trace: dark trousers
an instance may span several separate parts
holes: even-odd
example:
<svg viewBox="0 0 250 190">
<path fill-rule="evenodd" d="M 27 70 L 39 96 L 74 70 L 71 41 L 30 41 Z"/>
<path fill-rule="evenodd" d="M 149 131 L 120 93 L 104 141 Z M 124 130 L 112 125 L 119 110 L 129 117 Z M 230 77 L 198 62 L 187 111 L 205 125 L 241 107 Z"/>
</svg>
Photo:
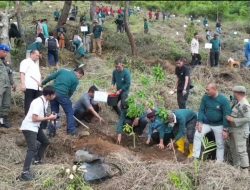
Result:
<svg viewBox="0 0 250 190">
<path fill-rule="evenodd" d="M 67 132 L 70 133 L 75 133 L 76 127 L 75 121 L 74 116 L 73 118 L 74 112 L 72 107 L 72 103 L 69 97 L 63 95 L 57 94 L 56 93 L 56 98 L 54 100 L 50 101 L 51 107 L 51 111 L 57 113 L 58 115 L 59 111 L 59 106 L 61 105 L 66 115 L 67 123 Z"/>
<path fill-rule="evenodd" d="M 188 98 L 189 92 L 189 90 L 187 90 L 187 92 L 183 97 L 182 91 L 177 91 L 177 102 L 180 110 L 181 109 L 186 109 L 186 103 Z"/>
<path fill-rule="evenodd" d="M 193 144 L 193 141 L 195 132 L 196 128 L 195 130 L 197 120 L 198 119 L 195 118 L 191 119 L 191 120 L 187 122 L 186 127 L 186 133 L 187 139 L 190 144 Z"/>
<path fill-rule="evenodd" d="M 192 54 L 192 58 L 191 65 L 195 66 L 196 65 L 201 65 L 201 58 L 200 54 Z"/>
<path fill-rule="evenodd" d="M 83 110 L 74 110 L 74 115 L 77 119 L 82 120 L 82 119 L 86 120 L 90 122 L 91 120 L 94 116 L 90 111 L 86 110 L 82 111 Z M 100 110 L 100 109 L 99 105 L 92 105 L 94 109 L 98 114 Z"/>
<path fill-rule="evenodd" d="M 211 67 L 218 66 L 219 61 L 219 57 L 220 53 L 218 52 L 210 52 L 210 63 Z"/>
<path fill-rule="evenodd" d="M 174 137 L 173 133 L 165 133 L 164 136 L 164 140 L 163 138 L 164 145 L 166 145 L 171 141 L 169 140 L 174 138 Z M 160 139 L 159 132 L 154 132 L 151 136 L 152 139 L 154 143 L 155 143 L 159 144 L 160 143 Z"/>
<path fill-rule="evenodd" d="M 25 115 L 27 114 L 31 103 L 33 100 L 42 95 L 42 92 L 38 90 L 28 89 L 26 89 L 25 92 L 24 105 Z"/>
<path fill-rule="evenodd" d="M 138 126 L 134 126 L 133 131 L 138 135 L 142 135 L 144 130 L 148 123 L 149 122 L 145 119 L 147 118 L 140 118 L 139 121 Z M 132 124 L 134 120 L 135 119 L 131 119 L 127 118 L 126 119 L 124 124 L 127 124 L 132 125 Z"/>
<path fill-rule="evenodd" d="M 35 160 L 40 160 L 44 157 L 43 156 L 46 149 L 49 144 L 49 140 L 48 139 L 43 132 L 43 130 L 39 128 L 38 133 L 32 131 L 26 130 L 24 130 L 22 131 L 26 140 L 28 149 L 27 152 L 24 163 L 23 170 L 24 171 L 29 171 L 32 161 L 32 160 L 35 156 Z M 41 142 L 40 143 L 38 150 L 37 149 L 37 141 Z"/>
<path fill-rule="evenodd" d="M 122 107 L 126 104 L 125 103 L 126 98 L 127 100 L 128 94 L 127 92 L 123 92 L 119 95 L 118 100 L 118 102 L 121 101 L 121 105 Z M 118 105 L 114 106 L 113 107 L 113 108 L 120 117 L 121 114 L 121 110 L 118 106 Z"/>
</svg>

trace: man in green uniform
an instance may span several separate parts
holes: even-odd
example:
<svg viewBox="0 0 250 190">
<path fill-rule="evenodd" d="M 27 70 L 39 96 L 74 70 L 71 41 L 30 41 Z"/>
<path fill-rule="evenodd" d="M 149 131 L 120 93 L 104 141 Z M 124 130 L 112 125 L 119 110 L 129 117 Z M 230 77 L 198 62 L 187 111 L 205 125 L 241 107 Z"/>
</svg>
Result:
<svg viewBox="0 0 250 190">
<path fill-rule="evenodd" d="M 102 53 L 102 45 L 103 29 L 101 25 L 99 25 L 97 20 L 94 20 L 93 25 L 93 49 L 92 53 L 96 53 L 96 49 L 98 46 L 98 52 L 100 56 Z"/>
<path fill-rule="evenodd" d="M 129 70 L 125 68 L 124 67 L 124 62 L 123 58 L 119 57 L 120 58 L 117 58 L 115 62 L 116 68 L 113 72 L 112 77 L 112 88 L 115 89 L 116 89 L 116 95 L 120 96 L 119 97 L 119 100 L 121 100 L 121 104 L 122 108 L 125 104 L 125 101 L 128 96 L 131 83 L 131 75 Z M 112 107 L 114 108 L 114 109 L 117 113 L 119 116 L 121 113 L 120 107 L 119 109 L 117 105 Z"/>
<path fill-rule="evenodd" d="M 10 52 L 10 48 L 6 45 L 2 44 L 0 44 L 0 60 L 1 58 L 0 65 L 0 126 L 3 127 L 7 128 L 11 127 L 10 122 L 8 116 L 10 108 L 11 102 L 11 85 L 13 89 L 14 92 L 15 88 L 14 81 L 12 75 L 12 71 L 10 67 L 5 59 L 7 55 L 8 52 Z"/>
<path fill-rule="evenodd" d="M 246 88 L 243 86 L 236 86 L 233 88 L 234 96 L 235 100 L 236 98 L 236 103 L 233 105 L 232 110 L 231 116 L 227 116 L 227 120 L 229 121 L 230 125 L 229 129 L 230 147 L 233 159 L 233 165 L 237 167 L 241 167 L 244 171 L 248 172 L 249 163 L 249 159 L 247 151 L 247 139 L 249 135 L 250 112 L 250 105 L 246 97 Z"/>
</svg>

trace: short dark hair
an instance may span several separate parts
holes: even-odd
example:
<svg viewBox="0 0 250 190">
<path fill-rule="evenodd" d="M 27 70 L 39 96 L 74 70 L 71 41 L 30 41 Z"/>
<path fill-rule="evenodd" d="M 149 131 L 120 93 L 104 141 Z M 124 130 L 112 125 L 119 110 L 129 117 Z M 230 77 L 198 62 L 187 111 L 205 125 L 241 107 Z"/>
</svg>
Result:
<svg viewBox="0 0 250 190">
<path fill-rule="evenodd" d="M 79 67 L 74 70 L 74 71 L 80 73 L 78 74 L 84 75 L 84 69 L 81 67 Z"/>
<path fill-rule="evenodd" d="M 54 36 L 54 33 L 53 32 L 49 32 L 49 36 Z"/>
<path fill-rule="evenodd" d="M 196 33 L 195 31 L 194 36 L 198 35 L 197 31 Z"/>
<path fill-rule="evenodd" d="M 187 61 L 188 60 L 184 57 L 176 57 L 175 61 L 178 62 L 176 61 L 180 61 L 186 63 Z"/>
<path fill-rule="evenodd" d="M 125 60 L 122 56 L 119 56 L 115 61 L 115 65 L 117 65 L 121 63 L 124 64 Z"/>
<path fill-rule="evenodd" d="M 95 93 L 93 92 L 98 91 L 98 88 L 94 85 L 90 87 L 88 91 L 90 93 Z"/>
<path fill-rule="evenodd" d="M 55 90 L 53 86 L 49 85 L 47 87 L 46 85 L 43 89 L 42 94 L 45 96 L 50 95 L 54 95 L 55 94 Z"/>
</svg>

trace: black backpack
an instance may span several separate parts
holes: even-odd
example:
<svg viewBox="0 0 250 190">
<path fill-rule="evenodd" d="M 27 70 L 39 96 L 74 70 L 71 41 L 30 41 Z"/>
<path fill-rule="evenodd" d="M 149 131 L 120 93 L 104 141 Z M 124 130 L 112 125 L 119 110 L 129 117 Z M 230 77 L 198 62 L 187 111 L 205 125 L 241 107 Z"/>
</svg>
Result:
<svg viewBox="0 0 250 190">
<path fill-rule="evenodd" d="M 57 43 L 55 38 L 49 38 L 48 41 L 48 50 L 50 50 L 55 51 L 57 48 Z"/>
</svg>

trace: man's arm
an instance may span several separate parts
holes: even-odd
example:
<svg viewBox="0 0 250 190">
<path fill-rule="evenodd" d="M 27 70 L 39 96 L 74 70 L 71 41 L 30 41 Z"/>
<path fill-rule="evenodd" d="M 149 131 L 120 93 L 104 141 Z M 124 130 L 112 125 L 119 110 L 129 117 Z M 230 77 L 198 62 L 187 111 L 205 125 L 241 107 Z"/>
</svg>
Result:
<svg viewBox="0 0 250 190">
<path fill-rule="evenodd" d="M 226 97 L 224 97 L 223 106 L 222 104 L 223 118 L 223 126 L 224 128 L 228 128 L 229 126 L 229 124 L 226 118 L 226 116 L 230 116 L 231 112 L 232 112 L 229 101 L 228 101 Z"/>
<path fill-rule="evenodd" d="M 179 139 L 185 135 L 186 125 L 186 119 L 184 118 L 178 118 L 179 127 L 177 135 L 175 137 L 175 142 L 179 140 Z"/>
<path fill-rule="evenodd" d="M 129 90 L 131 83 L 131 76 L 128 70 L 125 74 L 124 78 L 125 84 L 123 85 L 122 90 L 125 91 Z"/>
<path fill-rule="evenodd" d="M 113 71 L 112 76 L 112 85 L 114 86 L 116 83 L 115 75 L 115 71 Z"/>
<path fill-rule="evenodd" d="M 71 97 L 75 91 L 79 83 L 79 81 L 75 82 L 74 81 L 73 86 L 72 84 L 69 90 L 69 97 Z"/>
<path fill-rule="evenodd" d="M 47 78 L 42 81 L 42 85 L 46 85 L 49 81 L 56 79 L 56 78 L 59 74 L 61 71 L 60 69 L 59 71 L 58 71 L 54 73 L 53 73 L 47 77 Z"/>
<path fill-rule="evenodd" d="M 203 123 L 205 114 L 205 97 L 204 95 L 201 101 L 200 108 L 199 107 L 198 117 L 197 121 L 200 123 Z"/>
</svg>

